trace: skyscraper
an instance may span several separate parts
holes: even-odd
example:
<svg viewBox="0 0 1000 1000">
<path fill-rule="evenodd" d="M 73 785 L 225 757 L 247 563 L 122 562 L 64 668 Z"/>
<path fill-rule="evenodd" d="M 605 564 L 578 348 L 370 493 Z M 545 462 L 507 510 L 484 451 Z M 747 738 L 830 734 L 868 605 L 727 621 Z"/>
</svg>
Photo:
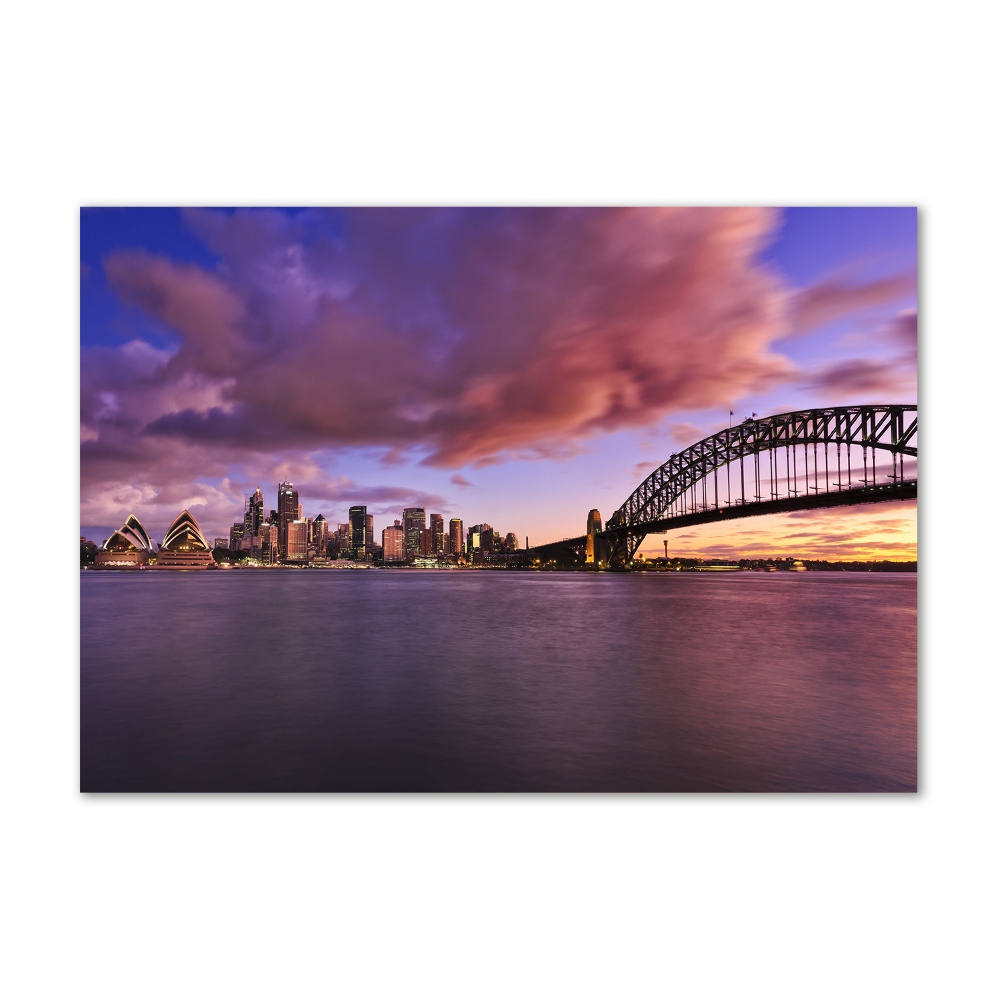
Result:
<svg viewBox="0 0 1000 1000">
<path fill-rule="evenodd" d="M 253 494 L 245 497 L 244 534 L 259 535 L 264 521 L 264 499 L 259 486 Z"/>
<path fill-rule="evenodd" d="M 351 537 L 351 545 L 354 559 L 365 559 L 366 553 L 366 525 L 367 515 L 366 506 L 352 506 L 349 510 L 349 518 Z"/>
<path fill-rule="evenodd" d="M 297 491 L 293 487 L 293 483 L 279 483 L 278 494 L 279 540 L 281 558 L 287 558 L 288 525 L 298 519 L 299 504 Z"/>
<path fill-rule="evenodd" d="M 371 554 L 374 547 L 374 520 L 373 515 L 365 515 L 365 544 L 367 553 Z"/>
<path fill-rule="evenodd" d="M 441 514 L 432 513 L 430 516 L 430 529 L 432 537 L 432 552 L 439 552 L 443 550 L 444 520 Z"/>
<path fill-rule="evenodd" d="M 449 525 L 451 540 L 451 552 L 456 555 L 463 553 L 463 523 L 461 519 L 451 519 Z"/>
<path fill-rule="evenodd" d="M 307 562 L 308 538 L 308 527 L 305 520 L 296 520 L 289 523 L 287 529 L 287 552 L 286 559 L 290 561 Z"/>
<path fill-rule="evenodd" d="M 387 563 L 394 562 L 401 562 L 405 559 L 404 550 L 404 544 L 403 531 L 397 520 L 396 526 L 384 528 L 382 532 L 383 561 Z"/>
<path fill-rule="evenodd" d="M 312 543 L 316 546 L 318 550 L 325 552 L 328 534 L 328 525 L 324 515 L 319 514 L 312 524 Z"/>
<path fill-rule="evenodd" d="M 426 527 L 426 513 L 425 508 L 417 507 L 413 508 L 407 508 L 403 510 L 405 541 L 405 553 L 407 558 L 420 553 L 421 543 L 421 533 Z"/>
</svg>

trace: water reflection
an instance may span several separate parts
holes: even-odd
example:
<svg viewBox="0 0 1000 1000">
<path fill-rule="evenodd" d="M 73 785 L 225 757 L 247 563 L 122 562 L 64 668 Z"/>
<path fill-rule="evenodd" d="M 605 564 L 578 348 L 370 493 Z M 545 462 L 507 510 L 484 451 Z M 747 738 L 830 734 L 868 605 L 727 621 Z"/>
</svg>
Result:
<svg viewBox="0 0 1000 1000">
<path fill-rule="evenodd" d="M 911 790 L 916 788 L 916 578 L 900 574 L 573 574 L 263 571 L 197 574 L 82 574 L 81 765 L 84 790 Z M 125 633 L 122 620 L 143 624 Z"/>
</svg>

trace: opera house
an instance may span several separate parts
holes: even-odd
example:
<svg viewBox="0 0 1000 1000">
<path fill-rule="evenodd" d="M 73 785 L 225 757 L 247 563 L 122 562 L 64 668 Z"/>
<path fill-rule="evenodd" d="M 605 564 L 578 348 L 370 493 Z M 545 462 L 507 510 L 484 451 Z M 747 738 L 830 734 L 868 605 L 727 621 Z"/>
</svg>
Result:
<svg viewBox="0 0 1000 1000">
<path fill-rule="evenodd" d="M 150 556 L 154 551 L 153 545 L 141 523 L 135 515 L 131 513 L 122 527 L 112 534 L 98 551 L 95 558 L 95 565 L 118 568 L 137 568 L 147 565 Z"/>
<path fill-rule="evenodd" d="M 194 516 L 186 508 L 175 519 L 167 530 L 156 557 L 155 569 L 206 569 L 214 565 L 213 555 Z"/>
<path fill-rule="evenodd" d="M 152 556 L 152 569 L 206 569 L 215 565 L 212 553 L 195 518 L 186 508 L 177 516 L 168 529 L 157 553 L 139 519 L 131 513 L 124 525 L 111 535 L 96 554 L 94 566 L 112 568 L 141 568 L 149 565 Z"/>
</svg>

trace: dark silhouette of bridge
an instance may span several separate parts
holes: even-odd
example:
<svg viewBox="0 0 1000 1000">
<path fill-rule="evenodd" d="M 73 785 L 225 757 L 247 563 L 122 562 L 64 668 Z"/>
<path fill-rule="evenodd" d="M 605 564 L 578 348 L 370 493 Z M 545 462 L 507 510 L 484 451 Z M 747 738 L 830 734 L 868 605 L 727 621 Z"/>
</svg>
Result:
<svg viewBox="0 0 1000 1000">
<path fill-rule="evenodd" d="M 871 405 L 794 411 L 757 419 L 751 418 L 708 437 L 675 454 L 648 476 L 602 527 L 596 509 L 588 516 L 588 534 L 534 547 L 528 555 L 543 559 L 570 558 L 613 569 L 627 569 L 646 535 L 729 519 L 802 510 L 916 499 L 917 405 Z M 911 459 L 911 478 L 905 475 L 905 460 Z M 876 452 L 884 464 L 876 465 Z"/>
</svg>

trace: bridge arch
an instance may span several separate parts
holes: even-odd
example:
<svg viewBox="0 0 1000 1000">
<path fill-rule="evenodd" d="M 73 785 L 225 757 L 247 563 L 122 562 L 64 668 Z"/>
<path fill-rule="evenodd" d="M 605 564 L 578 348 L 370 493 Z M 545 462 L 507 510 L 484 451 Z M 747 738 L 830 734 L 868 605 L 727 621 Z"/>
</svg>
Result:
<svg viewBox="0 0 1000 1000">
<path fill-rule="evenodd" d="M 630 561 L 648 533 L 666 529 L 666 521 L 683 518 L 686 524 L 713 519 L 712 510 L 721 518 L 724 508 L 729 508 L 727 516 L 743 516 L 775 510 L 901 499 L 916 495 L 916 477 L 910 480 L 905 477 L 905 459 L 917 460 L 917 405 L 897 404 L 799 410 L 746 421 L 709 436 L 677 453 L 650 474 L 608 520 L 602 533 L 612 545 L 611 565 L 621 566 Z M 876 452 L 892 457 L 892 471 L 885 483 L 876 481 Z M 727 470 L 727 499 L 720 501 L 719 470 Z M 734 496 L 732 473 L 738 463 L 740 472 L 739 492 Z M 834 469 L 830 469 L 830 448 L 835 446 Z M 854 485 L 854 472 L 862 473 L 861 486 Z M 762 457 L 767 456 L 767 471 L 762 475 Z"/>
</svg>

